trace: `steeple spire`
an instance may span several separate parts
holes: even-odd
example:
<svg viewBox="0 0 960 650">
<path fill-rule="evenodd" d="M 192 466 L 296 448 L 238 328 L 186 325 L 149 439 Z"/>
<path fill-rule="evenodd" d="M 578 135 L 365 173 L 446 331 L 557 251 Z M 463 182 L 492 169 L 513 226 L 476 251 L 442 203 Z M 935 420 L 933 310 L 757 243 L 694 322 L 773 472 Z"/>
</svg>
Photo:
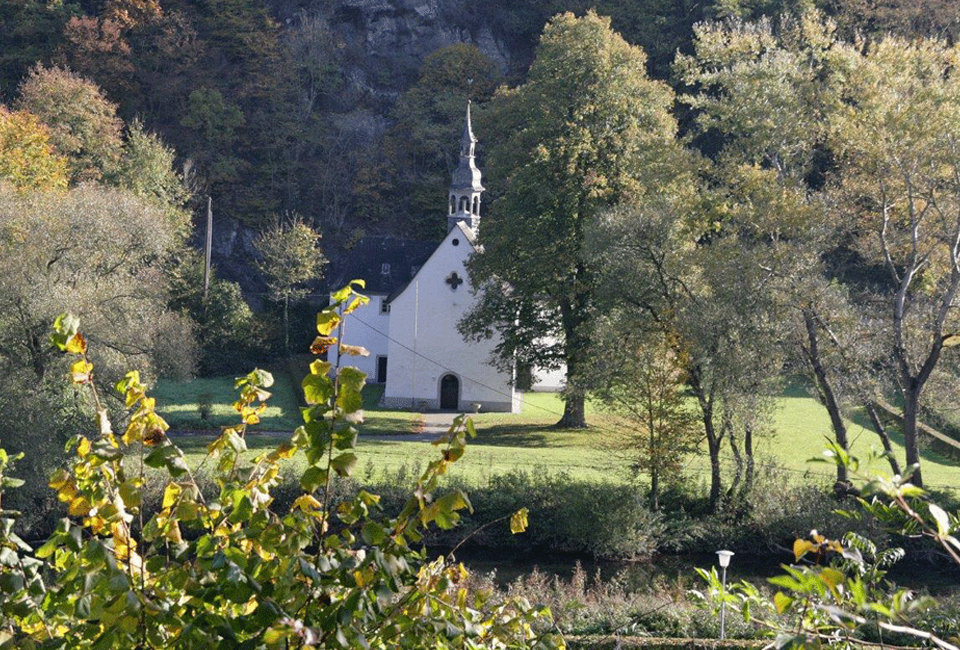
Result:
<svg viewBox="0 0 960 650">
<path fill-rule="evenodd" d="M 462 221 L 476 232 L 480 218 L 479 213 L 480 195 L 484 189 L 481 183 L 481 173 L 475 163 L 475 145 L 477 141 L 472 131 L 471 114 L 471 105 L 469 100 L 467 104 L 465 122 L 461 141 L 459 162 L 452 175 L 452 180 L 449 193 L 448 226 L 448 231 L 455 227 L 458 222 Z"/>
<path fill-rule="evenodd" d="M 475 154 L 475 145 L 477 141 L 472 131 L 471 114 L 471 102 L 468 100 L 466 112 L 466 117 L 463 131 L 461 139 L 461 149 L 460 153 L 461 157 L 466 157 L 473 158 Z"/>
</svg>

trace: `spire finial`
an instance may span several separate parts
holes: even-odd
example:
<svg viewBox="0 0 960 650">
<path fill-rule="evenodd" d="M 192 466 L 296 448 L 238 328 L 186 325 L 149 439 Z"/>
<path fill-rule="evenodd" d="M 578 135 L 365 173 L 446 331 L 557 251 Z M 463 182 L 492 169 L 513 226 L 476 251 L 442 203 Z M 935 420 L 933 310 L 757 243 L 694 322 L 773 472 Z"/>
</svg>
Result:
<svg viewBox="0 0 960 650">
<path fill-rule="evenodd" d="M 472 131 L 471 108 L 471 101 L 468 99 L 466 111 L 466 115 L 463 133 L 461 140 L 461 156 L 474 156 L 474 146 L 477 141 Z"/>
</svg>

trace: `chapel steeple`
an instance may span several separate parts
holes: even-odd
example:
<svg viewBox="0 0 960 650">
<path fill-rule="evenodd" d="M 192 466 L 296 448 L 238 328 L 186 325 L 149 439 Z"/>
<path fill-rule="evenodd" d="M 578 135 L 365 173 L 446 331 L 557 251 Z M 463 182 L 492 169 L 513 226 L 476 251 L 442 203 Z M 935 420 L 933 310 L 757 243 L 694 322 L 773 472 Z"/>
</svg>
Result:
<svg viewBox="0 0 960 650">
<path fill-rule="evenodd" d="M 459 163 L 452 175 L 452 180 L 449 192 L 449 199 L 447 223 L 448 232 L 454 228 L 458 222 L 463 222 L 475 232 L 477 231 L 480 217 L 479 213 L 480 195 L 484 189 L 481 184 L 481 173 L 475 163 L 475 145 L 477 141 L 472 131 L 470 105 L 468 100 L 464 129 L 461 139 Z"/>
</svg>

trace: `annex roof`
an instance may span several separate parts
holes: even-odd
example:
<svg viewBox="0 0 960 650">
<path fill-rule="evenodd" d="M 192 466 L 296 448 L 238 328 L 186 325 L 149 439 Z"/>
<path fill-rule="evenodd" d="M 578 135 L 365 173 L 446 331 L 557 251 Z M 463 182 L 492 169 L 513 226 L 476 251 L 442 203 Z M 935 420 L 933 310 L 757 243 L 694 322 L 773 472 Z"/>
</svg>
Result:
<svg viewBox="0 0 960 650">
<path fill-rule="evenodd" d="M 328 275 L 328 284 L 332 287 L 339 287 L 354 279 L 363 279 L 366 283 L 365 293 L 388 295 L 392 294 L 407 284 L 433 252 L 437 246 L 436 242 L 416 240 L 405 240 L 384 236 L 365 236 L 341 256 L 338 262 L 332 263 Z"/>
</svg>

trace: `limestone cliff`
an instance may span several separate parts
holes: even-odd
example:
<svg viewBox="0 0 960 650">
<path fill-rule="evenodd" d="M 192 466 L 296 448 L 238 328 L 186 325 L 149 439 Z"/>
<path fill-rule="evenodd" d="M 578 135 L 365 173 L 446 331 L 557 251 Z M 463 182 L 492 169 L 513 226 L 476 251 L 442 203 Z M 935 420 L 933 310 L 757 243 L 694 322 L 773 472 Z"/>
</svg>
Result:
<svg viewBox="0 0 960 650">
<path fill-rule="evenodd" d="M 274 18 L 290 36 L 308 21 L 316 22 L 335 45 L 326 48 L 335 50 L 340 85 L 336 92 L 324 98 L 322 107 L 317 107 L 342 135 L 343 141 L 354 147 L 377 147 L 377 138 L 391 125 L 391 112 L 397 100 L 417 79 L 424 59 L 437 50 L 458 43 L 472 44 L 493 61 L 505 77 L 518 77 L 527 66 L 533 41 L 514 38 L 511 45 L 501 25 L 493 25 L 495 13 L 487 2 L 479 8 L 472 0 L 329 0 L 310 4 L 300 0 L 268 0 Z M 217 214 L 214 231 L 214 258 L 222 275 L 240 282 L 249 298 L 254 299 L 263 291 L 256 274 L 250 272 L 249 262 L 256 254 L 252 243 L 256 233 L 249 227 L 225 214 Z M 309 53 L 318 48 L 303 49 Z"/>
</svg>

